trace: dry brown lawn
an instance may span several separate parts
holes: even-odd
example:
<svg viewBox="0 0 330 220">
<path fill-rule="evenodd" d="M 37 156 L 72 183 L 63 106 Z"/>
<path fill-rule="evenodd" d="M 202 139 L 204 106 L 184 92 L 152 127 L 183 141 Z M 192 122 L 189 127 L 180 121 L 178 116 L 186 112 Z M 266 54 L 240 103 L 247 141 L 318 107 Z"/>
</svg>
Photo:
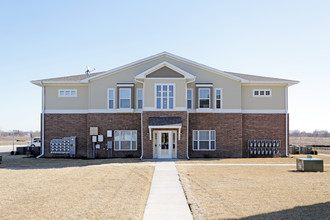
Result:
<svg viewBox="0 0 330 220">
<path fill-rule="evenodd" d="M 28 136 L 14 137 L 14 145 L 17 146 L 24 146 L 29 145 L 27 144 L 31 141 L 30 136 L 26 135 Z M 0 146 L 3 145 L 12 145 L 13 143 L 13 138 L 9 136 L 5 136 L 7 137 L 0 137 Z"/>
<path fill-rule="evenodd" d="M 149 192 L 154 170 L 154 167 L 149 165 L 143 166 L 125 164 L 121 166 L 96 166 L 38 169 L 26 169 L 22 170 L 0 169 L 0 219 L 142 219 Z"/>
<path fill-rule="evenodd" d="M 296 158 L 307 158 L 307 155 L 290 155 L 290 157 L 276 158 L 230 158 L 226 159 L 220 158 L 221 159 L 216 158 L 212 159 L 204 159 L 206 158 L 199 159 L 195 159 L 179 161 L 175 162 L 178 164 L 202 163 L 208 163 L 213 164 L 211 163 L 228 164 L 295 164 L 296 162 Z M 324 160 L 324 164 L 330 164 L 330 156 L 318 155 L 314 155 L 311 157 L 315 158 L 319 158 Z"/>
<path fill-rule="evenodd" d="M 330 215 L 330 167 L 325 165 L 325 172 L 296 172 L 294 166 L 212 166 L 186 165 L 184 166 L 177 164 L 177 166 L 182 184 L 192 211 L 194 219 L 225 219 L 242 218 L 265 219 L 327 219 Z"/>
<path fill-rule="evenodd" d="M 291 145 L 330 145 L 330 137 L 291 137 L 290 135 L 289 141 Z"/>
<path fill-rule="evenodd" d="M 43 168 L 44 167 L 52 168 L 71 167 L 77 167 L 95 165 L 104 165 L 116 163 L 122 164 L 123 163 L 137 164 L 142 163 L 147 164 L 152 162 L 146 162 L 142 161 L 137 158 L 123 159 L 118 158 L 118 159 L 112 158 L 114 159 L 76 159 L 66 158 L 68 159 L 62 158 L 38 158 L 40 159 L 32 158 L 28 158 L 24 155 L 8 155 L 8 153 L 2 153 L 3 157 L 2 165 L 0 163 L 0 168 L 21 167 Z"/>
</svg>

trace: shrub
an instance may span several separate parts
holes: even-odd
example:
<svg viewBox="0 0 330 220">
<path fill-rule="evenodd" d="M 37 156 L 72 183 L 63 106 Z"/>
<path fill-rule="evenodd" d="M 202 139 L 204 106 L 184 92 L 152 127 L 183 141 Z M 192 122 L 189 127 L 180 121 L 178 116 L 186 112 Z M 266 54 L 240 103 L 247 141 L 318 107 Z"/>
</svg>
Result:
<svg viewBox="0 0 330 220">
<path fill-rule="evenodd" d="M 318 151 L 316 150 L 312 150 L 311 153 L 313 155 L 318 155 Z"/>
<path fill-rule="evenodd" d="M 298 150 L 297 149 L 296 154 L 300 154 L 300 150 Z"/>
<path fill-rule="evenodd" d="M 16 152 L 12 151 L 11 150 L 10 155 L 14 155 L 14 153 Z"/>
</svg>

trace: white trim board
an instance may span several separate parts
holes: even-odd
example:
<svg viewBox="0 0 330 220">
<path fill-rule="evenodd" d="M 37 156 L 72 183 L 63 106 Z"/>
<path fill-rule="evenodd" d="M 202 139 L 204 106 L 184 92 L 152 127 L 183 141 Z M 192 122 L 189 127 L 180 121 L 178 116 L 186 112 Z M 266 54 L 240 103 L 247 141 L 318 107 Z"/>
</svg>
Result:
<svg viewBox="0 0 330 220">
<path fill-rule="evenodd" d="M 255 109 L 251 110 L 231 109 L 200 109 L 198 112 L 198 109 L 194 110 L 188 109 L 184 107 L 178 107 L 174 109 L 168 109 L 160 110 L 155 108 L 133 109 L 51 109 L 45 110 L 46 115 L 47 114 L 77 114 L 98 113 L 140 113 L 144 111 L 158 111 L 162 112 L 173 111 L 186 111 L 190 113 L 232 113 L 253 114 L 284 114 L 287 112 L 284 110 L 259 110 Z"/>
</svg>

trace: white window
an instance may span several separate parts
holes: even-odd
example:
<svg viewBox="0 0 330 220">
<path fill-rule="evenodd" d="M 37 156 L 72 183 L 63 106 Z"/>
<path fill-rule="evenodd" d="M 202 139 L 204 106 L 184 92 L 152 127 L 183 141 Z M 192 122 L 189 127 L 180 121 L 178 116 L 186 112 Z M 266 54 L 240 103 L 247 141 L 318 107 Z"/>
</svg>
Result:
<svg viewBox="0 0 330 220">
<path fill-rule="evenodd" d="M 272 90 L 270 89 L 254 89 L 253 92 L 253 97 L 271 97 L 272 95 Z"/>
<path fill-rule="evenodd" d="M 199 108 L 210 108 L 210 88 L 199 88 Z"/>
<path fill-rule="evenodd" d="M 192 109 L 193 107 L 193 94 L 192 89 L 187 89 L 187 109 Z"/>
<path fill-rule="evenodd" d="M 114 150 L 119 151 L 128 151 L 137 150 L 137 131 L 135 130 L 115 130 L 114 133 Z"/>
<path fill-rule="evenodd" d="M 173 84 L 156 84 L 156 108 L 159 109 L 173 109 L 174 107 L 174 93 L 175 93 L 174 89 L 175 89 Z"/>
<path fill-rule="evenodd" d="M 131 108 L 131 88 L 119 88 L 119 104 L 120 108 Z"/>
<path fill-rule="evenodd" d="M 137 92 L 137 107 L 138 109 L 142 109 L 143 107 L 143 90 L 142 89 L 138 89 Z"/>
<path fill-rule="evenodd" d="M 215 108 L 218 109 L 222 109 L 222 89 L 215 89 Z"/>
<path fill-rule="evenodd" d="M 193 133 L 193 150 L 215 150 L 216 148 L 216 134 L 215 130 L 194 130 Z"/>
<path fill-rule="evenodd" d="M 58 97 L 77 97 L 77 89 L 59 89 L 58 92 Z"/>
<path fill-rule="evenodd" d="M 113 88 L 109 88 L 108 91 L 108 109 L 114 109 L 115 107 L 115 90 Z"/>
</svg>

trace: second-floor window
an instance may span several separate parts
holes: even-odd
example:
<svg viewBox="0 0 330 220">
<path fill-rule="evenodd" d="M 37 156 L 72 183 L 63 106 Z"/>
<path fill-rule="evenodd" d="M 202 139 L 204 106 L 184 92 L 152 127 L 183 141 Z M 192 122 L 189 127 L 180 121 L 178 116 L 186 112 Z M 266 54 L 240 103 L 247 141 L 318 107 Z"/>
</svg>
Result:
<svg viewBox="0 0 330 220">
<path fill-rule="evenodd" d="M 58 97 L 77 97 L 77 89 L 59 89 L 58 92 Z"/>
<path fill-rule="evenodd" d="M 173 109 L 174 107 L 174 85 L 172 84 L 156 84 L 156 108 L 159 109 Z"/>
<path fill-rule="evenodd" d="M 222 107 L 222 89 L 215 89 L 215 108 L 217 109 L 221 109 Z"/>
<path fill-rule="evenodd" d="M 108 92 L 108 108 L 110 109 L 114 109 L 114 105 L 115 101 L 114 96 L 115 98 L 114 89 L 110 89 L 109 87 Z"/>
<path fill-rule="evenodd" d="M 192 97 L 192 89 L 187 89 L 187 109 L 192 109 L 192 104 L 193 106 L 192 102 L 193 98 Z"/>
<path fill-rule="evenodd" d="M 138 89 L 137 92 L 137 107 L 138 109 L 142 109 L 143 107 L 143 90 L 142 89 Z"/>
<path fill-rule="evenodd" d="M 131 108 L 131 88 L 120 88 L 119 91 L 119 104 L 120 108 Z"/>
<path fill-rule="evenodd" d="M 210 88 L 199 88 L 199 108 L 210 108 Z"/>
</svg>

